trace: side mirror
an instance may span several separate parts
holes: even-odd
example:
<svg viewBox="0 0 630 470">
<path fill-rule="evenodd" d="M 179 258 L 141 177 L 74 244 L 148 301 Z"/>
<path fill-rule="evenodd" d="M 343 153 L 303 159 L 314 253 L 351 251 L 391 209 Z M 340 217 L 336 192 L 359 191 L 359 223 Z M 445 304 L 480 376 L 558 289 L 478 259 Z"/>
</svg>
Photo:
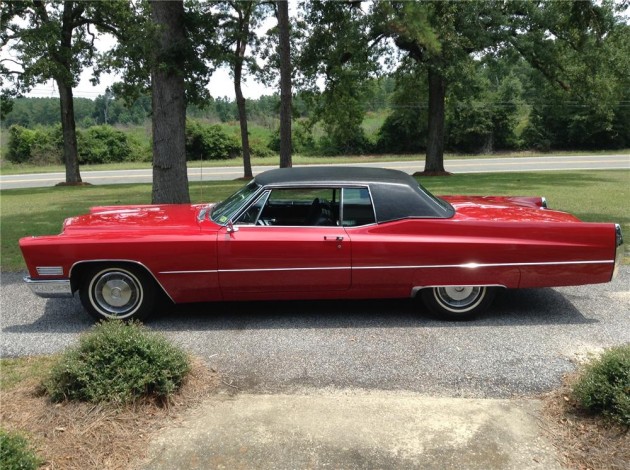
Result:
<svg viewBox="0 0 630 470">
<path fill-rule="evenodd" d="M 234 226 L 232 220 L 230 220 L 227 224 L 227 233 L 233 233 L 238 232 L 239 228 L 238 226 Z"/>
</svg>

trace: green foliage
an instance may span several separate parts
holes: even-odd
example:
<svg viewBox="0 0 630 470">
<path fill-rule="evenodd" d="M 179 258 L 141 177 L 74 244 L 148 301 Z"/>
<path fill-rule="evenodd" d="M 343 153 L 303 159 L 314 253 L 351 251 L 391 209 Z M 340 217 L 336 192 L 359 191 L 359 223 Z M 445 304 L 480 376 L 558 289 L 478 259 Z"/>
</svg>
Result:
<svg viewBox="0 0 630 470">
<path fill-rule="evenodd" d="M 514 149 L 517 145 L 517 139 L 515 133 L 521 102 L 522 87 L 519 79 L 510 73 L 502 77 L 500 71 L 494 70 L 502 66 L 494 62 L 482 63 L 470 60 L 460 63 L 462 74 L 451 84 L 451 92 L 446 109 L 446 147 L 457 151 L 471 153 L 490 153 L 497 149 L 502 150 Z"/>
<path fill-rule="evenodd" d="M 131 159 L 131 147 L 126 133 L 106 125 L 100 126 L 93 126 L 84 131 L 77 131 L 77 142 L 79 153 L 79 163 L 84 164 L 98 164 L 127 161 Z"/>
<path fill-rule="evenodd" d="M 630 54 L 630 45 L 627 40 L 630 28 L 627 24 L 606 25 L 607 35 L 579 38 L 579 44 L 558 48 L 563 55 L 567 78 L 570 86 L 556 80 L 556 85 L 537 76 L 532 76 L 532 81 L 537 83 L 538 92 L 530 118 L 530 123 L 524 132 L 525 144 L 531 147 L 554 149 L 576 148 L 580 149 L 623 148 L 630 145 L 630 63 L 627 58 Z M 606 23 L 606 10 L 602 9 L 595 18 Z"/>
<path fill-rule="evenodd" d="M 28 163 L 45 164 L 59 163 L 62 161 L 61 138 L 60 126 L 45 128 L 29 129 L 16 125 L 9 127 L 9 133 L 7 158 L 10 162 L 17 163 Z"/>
<path fill-rule="evenodd" d="M 120 124 L 127 125 L 144 123 L 150 115 L 151 109 L 151 97 L 147 95 L 143 95 L 129 103 L 123 99 L 115 97 L 107 90 L 104 95 L 99 95 L 93 102 L 91 117 L 97 124 Z M 83 122 L 77 115 L 77 121 Z"/>
<path fill-rule="evenodd" d="M 598 359 L 587 365 L 573 388 L 573 394 L 575 398 L 582 407 L 592 412 L 601 413 L 619 423 L 626 426 L 630 426 L 630 344 L 609 349 Z"/>
<path fill-rule="evenodd" d="M 371 151 L 371 146 L 361 126 L 364 116 L 363 102 L 364 98 L 360 87 L 356 86 L 350 75 L 346 75 L 322 95 L 322 102 L 317 114 L 322 121 L 326 136 L 322 140 L 321 145 L 325 154 L 361 154 Z"/>
<path fill-rule="evenodd" d="M 268 147 L 259 143 L 250 143 L 250 153 L 252 157 L 257 158 L 269 158 L 277 156 L 277 153 Z"/>
<path fill-rule="evenodd" d="M 422 70 L 413 66 L 410 72 L 397 72 L 394 91 L 391 95 L 391 106 L 393 110 L 387 117 L 378 132 L 377 148 L 379 152 L 388 153 L 388 152 L 401 153 L 420 152 L 426 148 L 428 114 L 426 105 L 428 92 L 426 81 Z"/>
<path fill-rule="evenodd" d="M 172 345 L 161 335 L 150 332 L 138 323 L 126 323 L 119 321 L 111 321 L 98 324 L 80 338 L 78 346 L 65 352 L 51 371 L 50 377 L 43 385 L 53 401 L 74 400 L 93 402 L 111 402 L 120 404 L 129 403 L 144 397 L 166 400 L 179 388 L 190 369 L 189 361 L 185 353 Z"/>
<path fill-rule="evenodd" d="M 359 154 L 371 151 L 371 143 L 366 137 L 361 126 L 371 94 L 371 88 L 366 86 L 372 76 L 380 69 L 378 54 L 381 50 L 378 42 L 371 41 L 368 32 L 370 28 L 369 19 L 360 9 L 344 2 L 306 2 L 302 4 L 305 22 L 301 23 L 302 29 L 300 36 L 301 52 L 296 61 L 298 69 L 302 72 L 302 85 L 311 91 L 311 126 L 316 122 L 321 122 L 326 135 L 319 142 L 323 154 Z M 323 79 L 325 83 L 323 92 L 319 92 L 318 78 Z"/>
<path fill-rule="evenodd" d="M 42 462 L 35 454 L 28 442 L 25 438 L 18 434 L 0 429 L 0 467 L 4 470 L 36 470 Z"/>
<path fill-rule="evenodd" d="M 630 92 L 628 88 L 618 101 L 606 105 L 594 106 L 591 102 L 580 95 L 565 92 L 554 88 L 548 84 L 541 84 L 541 90 L 540 97 L 532 108 L 527 125 L 523 133 L 524 147 L 545 151 L 555 149 L 620 149 L 630 147 Z"/>
<path fill-rule="evenodd" d="M 146 144 L 127 133 L 116 129 L 110 126 L 94 126 L 84 130 L 77 130 L 77 143 L 80 157 L 79 162 L 83 164 L 97 164 L 150 159 L 150 150 Z M 10 162 L 17 163 L 44 164 L 57 164 L 62 162 L 62 135 L 60 126 L 48 127 L 40 127 L 33 129 L 27 129 L 21 126 L 13 125 L 9 130 L 7 158 Z"/>
<path fill-rule="evenodd" d="M 186 150 L 187 160 L 220 160 L 236 158 L 241 151 L 241 147 L 235 138 L 226 134 L 219 125 L 205 125 L 196 121 L 188 120 L 186 124 Z"/>
<path fill-rule="evenodd" d="M 321 151 L 317 146 L 313 133 L 314 122 L 308 119 L 299 119 L 301 120 L 294 121 L 292 127 L 292 150 L 294 154 L 317 153 Z M 280 133 L 278 127 L 275 132 L 270 137 L 267 146 L 270 149 L 275 152 L 279 152 L 280 148 Z"/>
</svg>

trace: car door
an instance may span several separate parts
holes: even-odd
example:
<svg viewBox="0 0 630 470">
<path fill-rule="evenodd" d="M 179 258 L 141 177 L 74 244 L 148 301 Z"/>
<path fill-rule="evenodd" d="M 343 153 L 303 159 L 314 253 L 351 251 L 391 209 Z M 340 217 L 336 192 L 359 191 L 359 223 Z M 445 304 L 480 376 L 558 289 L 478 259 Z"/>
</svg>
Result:
<svg viewBox="0 0 630 470">
<path fill-rule="evenodd" d="M 218 234 L 218 261 L 220 287 L 225 299 L 239 299 L 245 293 L 272 294 L 286 292 L 322 292 L 346 290 L 350 288 L 351 278 L 351 243 L 345 230 L 339 223 L 338 201 L 341 190 L 335 188 L 274 188 L 267 191 L 236 217 L 232 224 L 222 228 Z"/>
</svg>

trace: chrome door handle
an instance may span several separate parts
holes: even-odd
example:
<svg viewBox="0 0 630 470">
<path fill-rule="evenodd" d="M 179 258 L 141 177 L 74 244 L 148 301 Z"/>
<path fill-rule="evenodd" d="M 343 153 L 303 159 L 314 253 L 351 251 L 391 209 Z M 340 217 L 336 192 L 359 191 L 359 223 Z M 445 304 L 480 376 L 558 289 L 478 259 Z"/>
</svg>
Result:
<svg viewBox="0 0 630 470">
<path fill-rule="evenodd" d="M 344 237 L 342 236 L 337 236 L 335 239 L 335 241 L 339 242 L 343 241 Z M 332 237 L 324 236 L 324 240 L 330 240 L 334 239 Z"/>
</svg>

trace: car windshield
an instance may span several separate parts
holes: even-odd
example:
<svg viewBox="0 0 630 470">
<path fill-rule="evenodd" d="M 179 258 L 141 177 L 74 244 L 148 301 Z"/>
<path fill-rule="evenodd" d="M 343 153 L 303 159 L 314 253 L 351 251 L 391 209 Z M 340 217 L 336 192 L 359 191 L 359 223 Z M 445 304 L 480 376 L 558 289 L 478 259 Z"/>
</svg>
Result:
<svg viewBox="0 0 630 470">
<path fill-rule="evenodd" d="M 211 212 L 210 216 L 213 221 L 222 224 L 227 223 L 246 202 L 259 190 L 260 186 L 253 181 L 250 182 L 250 183 L 243 187 L 223 201 L 217 204 Z"/>
</svg>

